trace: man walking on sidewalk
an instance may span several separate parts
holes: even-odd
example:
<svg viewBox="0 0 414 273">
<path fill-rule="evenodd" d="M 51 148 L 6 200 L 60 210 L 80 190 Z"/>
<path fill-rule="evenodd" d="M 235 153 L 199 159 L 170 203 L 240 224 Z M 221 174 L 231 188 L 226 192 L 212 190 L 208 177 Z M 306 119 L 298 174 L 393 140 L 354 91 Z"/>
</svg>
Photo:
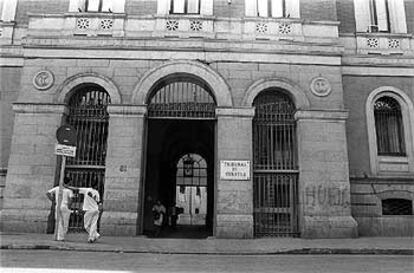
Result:
<svg viewBox="0 0 414 273">
<path fill-rule="evenodd" d="M 65 235 L 67 233 L 71 211 L 70 209 L 73 195 L 73 193 L 70 189 L 66 188 L 71 182 L 70 178 L 66 177 L 64 179 L 64 185 L 61 205 L 60 209 L 61 215 L 58 225 L 57 236 L 57 241 L 64 241 Z M 55 203 L 55 221 L 57 221 L 58 208 L 58 204 L 59 186 L 56 186 L 48 191 L 46 194 L 49 200 Z"/>
<path fill-rule="evenodd" d="M 92 188 L 82 188 L 72 187 L 68 186 L 69 189 L 78 190 L 80 194 L 84 195 L 83 205 L 84 215 L 84 226 L 89 235 L 88 238 L 88 242 L 91 243 L 95 242 L 96 240 L 100 238 L 100 234 L 97 231 L 97 225 L 99 214 L 102 209 L 102 204 L 100 200 L 100 196 L 97 190 L 98 184 L 96 180 L 92 182 Z"/>
</svg>

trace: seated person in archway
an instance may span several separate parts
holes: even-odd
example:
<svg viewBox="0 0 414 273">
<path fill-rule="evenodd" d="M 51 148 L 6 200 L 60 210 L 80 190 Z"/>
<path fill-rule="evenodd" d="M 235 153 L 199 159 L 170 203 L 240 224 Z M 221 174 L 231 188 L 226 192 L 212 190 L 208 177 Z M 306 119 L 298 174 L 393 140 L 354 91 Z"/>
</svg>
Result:
<svg viewBox="0 0 414 273">
<path fill-rule="evenodd" d="M 152 209 L 153 217 L 154 231 L 154 235 L 155 237 L 159 237 L 161 232 L 164 220 L 165 215 L 166 213 L 166 209 L 164 205 L 163 206 L 160 200 L 157 200 Z"/>
</svg>

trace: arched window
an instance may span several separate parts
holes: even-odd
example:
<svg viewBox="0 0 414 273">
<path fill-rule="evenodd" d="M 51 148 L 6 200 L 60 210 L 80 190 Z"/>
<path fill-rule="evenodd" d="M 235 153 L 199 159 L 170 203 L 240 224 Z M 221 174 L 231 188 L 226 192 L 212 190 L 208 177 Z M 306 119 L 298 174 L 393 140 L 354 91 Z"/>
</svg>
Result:
<svg viewBox="0 0 414 273">
<path fill-rule="evenodd" d="M 401 108 L 398 102 L 393 98 L 387 96 L 383 96 L 376 100 L 374 106 L 374 114 L 376 131 L 378 155 L 399 156 L 405 156 L 406 152 L 405 151 L 404 130 L 403 128 Z"/>
<path fill-rule="evenodd" d="M 216 103 L 208 86 L 199 80 L 187 77 L 181 77 L 177 76 L 162 80 L 156 87 L 149 100 L 148 111 L 148 118 L 170 118 L 172 117 L 186 119 L 215 118 L 215 113 Z"/>
<path fill-rule="evenodd" d="M 263 91 L 254 99 L 253 104 L 255 108 L 255 115 L 253 121 L 253 170 L 254 230 L 255 236 L 298 236 L 299 232 L 298 225 L 298 175 L 296 129 L 296 123 L 294 116 L 296 108 L 293 102 L 286 92 L 277 88 L 272 88 Z"/>
<path fill-rule="evenodd" d="M 179 225 L 203 225 L 206 223 L 207 207 L 207 163 L 204 158 L 197 154 L 186 154 L 180 158 L 177 164 L 176 183 L 176 198 L 175 202 L 177 206 L 183 209 L 182 213 L 179 220 Z"/>
</svg>

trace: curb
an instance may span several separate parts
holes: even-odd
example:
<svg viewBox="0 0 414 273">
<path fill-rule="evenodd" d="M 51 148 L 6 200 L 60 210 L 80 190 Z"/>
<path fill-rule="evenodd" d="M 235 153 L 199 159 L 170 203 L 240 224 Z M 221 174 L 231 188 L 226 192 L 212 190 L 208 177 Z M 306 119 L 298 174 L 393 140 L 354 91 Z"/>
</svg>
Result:
<svg viewBox="0 0 414 273">
<path fill-rule="evenodd" d="M 287 250 L 273 251 L 269 251 L 233 252 L 229 251 L 223 252 L 205 252 L 201 251 L 189 252 L 154 250 L 115 249 L 80 248 L 75 247 L 42 245 L 2 245 L 0 249 L 5 250 L 45 250 L 68 251 L 91 252 L 100 252 L 123 253 L 137 253 L 160 254 L 165 254 L 186 255 L 190 254 L 197 255 L 414 255 L 414 249 L 386 249 L 366 248 L 360 249 L 338 248 L 304 248 Z"/>
</svg>

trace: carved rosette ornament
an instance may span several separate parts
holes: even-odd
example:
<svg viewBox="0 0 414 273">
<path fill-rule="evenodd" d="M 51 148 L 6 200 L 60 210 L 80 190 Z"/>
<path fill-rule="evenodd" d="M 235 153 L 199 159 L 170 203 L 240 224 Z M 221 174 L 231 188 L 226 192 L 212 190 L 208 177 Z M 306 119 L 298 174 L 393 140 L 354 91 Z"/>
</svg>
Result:
<svg viewBox="0 0 414 273">
<path fill-rule="evenodd" d="M 331 91 L 331 86 L 329 82 L 326 78 L 322 77 L 317 77 L 313 79 L 310 86 L 312 93 L 317 96 L 322 97 L 329 95 Z"/>
<path fill-rule="evenodd" d="M 41 90 L 45 90 L 49 88 L 53 85 L 54 81 L 54 77 L 52 73 L 51 72 L 46 70 L 42 70 L 42 71 L 37 72 L 33 78 L 33 84 L 36 89 Z"/>
</svg>

